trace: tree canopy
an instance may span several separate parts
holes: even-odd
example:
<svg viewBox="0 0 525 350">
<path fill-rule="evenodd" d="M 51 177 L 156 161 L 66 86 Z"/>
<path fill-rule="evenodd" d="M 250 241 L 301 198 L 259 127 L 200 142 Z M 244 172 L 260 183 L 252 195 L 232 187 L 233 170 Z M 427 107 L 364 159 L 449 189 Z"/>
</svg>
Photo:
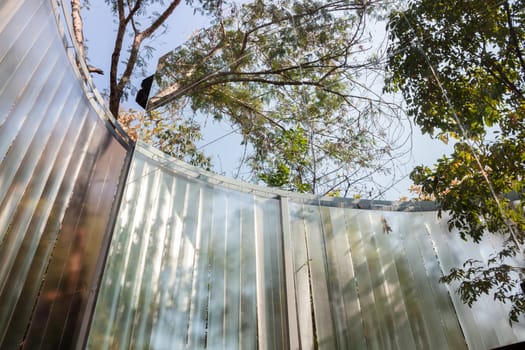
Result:
<svg viewBox="0 0 525 350">
<path fill-rule="evenodd" d="M 383 63 L 380 50 L 374 47 L 369 20 L 384 12 L 388 1 L 323 0 L 235 1 L 185 0 L 199 14 L 208 16 L 211 26 L 190 38 L 186 43 L 164 57 L 157 73 L 157 86 L 162 90 L 150 103 L 150 114 L 123 112 L 119 104 L 133 91 L 132 77 L 143 70 L 154 49 L 154 39 L 166 31 L 166 20 L 174 14 L 182 1 L 146 0 L 104 0 L 115 17 L 116 31 L 109 77 L 109 108 L 129 131 L 174 156 L 210 169 L 210 158 L 195 145 L 201 137 L 202 122 L 196 122 L 195 115 L 204 115 L 227 122 L 241 135 L 244 152 L 239 167 L 246 163 L 251 170 L 251 177 L 245 179 L 295 191 L 339 195 L 357 194 L 378 195 L 398 180 L 393 175 L 391 182 L 381 186 L 373 180 L 376 174 L 390 174 L 396 167 L 395 160 L 406 154 L 410 134 L 401 120 L 401 112 L 395 103 L 385 101 L 378 82 Z M 89 0 L 71 0 L 76 38 L 83 50 L 82 22 L 79 14 L 81 1 L 89 7 Z"/>
<path fill-rule="evenodd" d="M 489 294 L 499 301 L 512 303 L 510 320 L 516 322 L 519 315 L 525 312 L 525 292 L 519 287 L 525 272 L 523 245 L 525 237 L 524 192 L 525 165 L 525 0 L 498 0 L 476 1 L 465 0 L 443 1 L 421 0 L 409 2 L 406 8 L 392 12 L 389 21 L 389 35 L 387 91 L 401 91 L 408 106 L 408 113 L 425 132 L 444 141 L 455 139 L 454 153 L 440 159 L 433 168 L 420 166 L 413 171 L 411 177 L 420 188 L 422 196 L 434 198 L 440 203 L 441 210 L 449 214 L 449 228 L 455 230 L 464 238 L 479 242 L 485 235 L 499 235 L 505 240 L 502 249 L 491 256 L 487 264 L 471 259 L 461 267 L 453 269 L 442 280 L 448 283 L 459 282 L 459 292 L 464 302 L 472 305 L 483 294 Z"/>
<path fill-rule="evenodd" d="M 150 102 L 150 110 L 163 105 L 149 125 L 142 127 L 141 133 L 151 135 L 150 141 L 162 146 L 159 136 L 174 133 L 175 121 L 190 120 L 192 114 L 201 114 L 230 123 L 242 135 L 243 145 L 249 145 L 250 152 L 244 159 L 252 170 L 252 180 L 291 190 L 324 194 L 344 194 L 371 191 L 362 179 L 370 179 L 372 174 L 391 170 L 391 162 L 400 155 L 403 142 L 398 106 L 383 99 L 380 89 L 373 85 L 382 64 L 380 55 L 372 53 L 372 43 L 367 31 L 370 14 L 382 8 L 383 1 L 358 2 L 345 0 L 336 1 L 288 0 L 268 2 L 258 0 L 241 4 L 224 1 L 212 11 L 211 26 L 195 35 L 187 42 L 162 58 L 156 77 L 159 93 Z M 160 132 L 150 133 L 152 124 L 162 126 Z"/>
</svg>

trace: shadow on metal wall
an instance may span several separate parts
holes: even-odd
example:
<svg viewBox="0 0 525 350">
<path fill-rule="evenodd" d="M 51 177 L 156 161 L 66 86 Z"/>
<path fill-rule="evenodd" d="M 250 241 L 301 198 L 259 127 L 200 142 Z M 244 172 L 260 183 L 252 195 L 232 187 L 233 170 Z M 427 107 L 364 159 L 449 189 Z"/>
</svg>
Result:
<svg viewBox="0 0 525 350">
<path fill-rule="evenodd" d="M 56 2 L 36 0 L 8 0 L 0 2 L 0 276 L 0 349 L 28 348 L 69 349 L 74 345 L 80 333 L 83 317 L 89 315 L 88 300 L 93 293 L 101 269 L 97 264 L 105 252 L 103 244 L 123 172 L 131 144 L 117 133 L 109 120 L 103 120 L 98 106 L 88 99 L 87 86 L 73 66 L 64 47 L 65 33 L 58 24 Z"/>
</svg>

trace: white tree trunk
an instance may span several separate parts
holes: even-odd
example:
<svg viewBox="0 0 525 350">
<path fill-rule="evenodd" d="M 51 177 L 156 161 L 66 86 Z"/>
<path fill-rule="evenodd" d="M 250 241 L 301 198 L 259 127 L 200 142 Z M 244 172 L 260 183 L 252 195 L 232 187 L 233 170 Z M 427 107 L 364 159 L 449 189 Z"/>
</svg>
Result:
<svg viewBox="0 0 525 350">
<path fill-rule="evenodd" d="M 73 28 L 74 36 L 79 48 L 79 60 L 85 61 L 85 50 L 84 45 L 83 28 L 83 24 L 81 15 L 80 11 L 81 7 L 80 0 L 70 0 L 71 4 L 71 12 Z"/>
</svg>

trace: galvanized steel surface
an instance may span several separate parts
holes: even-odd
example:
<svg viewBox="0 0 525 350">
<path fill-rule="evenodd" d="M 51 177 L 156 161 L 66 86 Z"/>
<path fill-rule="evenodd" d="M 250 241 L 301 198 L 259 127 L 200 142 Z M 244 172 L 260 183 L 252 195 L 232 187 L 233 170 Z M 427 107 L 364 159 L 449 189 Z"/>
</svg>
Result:
<svg viewBox="0 0 525 350">
<path fill-rule="evenodd" d="M 281 342 L 285 341 L 286 333 L 282 334 L 285 321 L 282 251 L 278 246 L 263 247 L 268 241 L 279 242 L 281 233 L 278 217 L 280 204 L 276 199 L 258 198 L 252 195 L 202 185 L 160 170 L 157 164 L 138 152 L 132 164 L 123 203 L 113 240 L 93 322 L 88 346 L 93 349 L 106 348 L 204 348 L 233 348 L 240 345 L 246 348 L 256 348 L 257 340 L 267 348 L 282 348 Z"/>
<path fill-rule="evenodd" d="M 434 212 L 412 212 L 377 211 L 316 205 L 302 198 L 263 195 L 231 189 L 218 177 L 210 176 L 176 162 L 141 143 L 135 153 L 104 276 L 88 344 L 91 349 L 131 348 L 178 349 L 187 348 L 310 349 L 459 349 L 467 347 L 446 286 L 438 283 L 441 272 L 430 235 L 444 233 Z"/>
<path fill-rule="evenodd" d="M 448 233 L 445 222 L 437 218 L 435 211 L 359 210 L 352 200 L 336 200 L 299 195 L 248 185 L 207 173 L 172 159 L 144 144 L 139 144 L 136 149 L 92 325 L 88 346 L 93 349 L 128 348 L 177 349 L 181 348 L 342 349 L 486 349 L 525 340 L 523 326 L 508 327 L 507 310 L 492 302 L 471 309 L 460 303 L 459 296 L 437 281 L 444 271 L 471 256 L 483 258 L 499 242 L 492 240 L 479 245 L 463 245 L 457 235 Z"/>
<path fill-rule="evenodd" d="M 70 349 L 75 343 L 91 286 L 96 278 L 95 267 L 100 255 L 102 239 L 109 223 L 109 216 L 127 151 L 115 134 L 109 131 L 107 123 L 101 119 L 88 99 L 66 53 L 51 2 L 38 0 L 4 0 L 0 4 L 0 250 L 0 349 L 29 348 Z"/>
<path fill-rule="evenodd" d="M 508 314 L 510 310 L 510 306 L 495 301 L 492 296 L 485 295 L 470 308 L 461 301 L 458 293 L 452 293 L 452 299 L 470 349 L 491 349 L 506 345 L 525 341 L 525 324 L 522 317 L 520 323 L 514 323 L 511 328 L 508 319 Z M 446 216 L 440 222 L 444 234 L 435 234 L 433 231 L 431 236 L 441 265 L 444 271 L 448 271 L 452 268 L 460 266 L 468 259 L 476 259 L 487 263 L 493 253 L 500 251 L 502 244 L 501 237 L 490 234 L 486 234 L 480 244 L 463 241 L 458 233 L 447 233 Z M 513 266 L 523 266 L 523 261 L 510 260 L 506 262 Z"/>
</svg>

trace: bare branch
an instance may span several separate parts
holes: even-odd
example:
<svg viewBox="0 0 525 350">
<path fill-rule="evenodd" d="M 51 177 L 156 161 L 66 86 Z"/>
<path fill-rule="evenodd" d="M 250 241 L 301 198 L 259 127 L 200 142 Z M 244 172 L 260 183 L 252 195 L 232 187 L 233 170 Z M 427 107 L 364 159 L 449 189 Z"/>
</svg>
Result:
<svg viewBox="0 0 525 350">
<path fill-rule="evenodd" d="M 122 94 L 122 90 L 119 89 L 117 76 L 118 72 L 118 66 L 122 49 L 124 37 L 127 25 L 127 22 L 124 13 L 124 7 L 123 0 L 117 0 L 117 6 L 119 23 L 118 25 L 116 38 L 111 58 L 110 75 L 110 87 L 109 108 L 112 114 L 116 117 L 118 116 L 118 110 Z"/>
<path fill-rule="evenodd" d="M 81 15 L 80 11 L 81 7 L 80 0 L 71 0 L 71 11 L 72 21 L 75 39 L 78 45 L 79 49 L 80 60 L 85 61 L 85 52 L 83 32 L 83 24 Z"/>
</svg>

